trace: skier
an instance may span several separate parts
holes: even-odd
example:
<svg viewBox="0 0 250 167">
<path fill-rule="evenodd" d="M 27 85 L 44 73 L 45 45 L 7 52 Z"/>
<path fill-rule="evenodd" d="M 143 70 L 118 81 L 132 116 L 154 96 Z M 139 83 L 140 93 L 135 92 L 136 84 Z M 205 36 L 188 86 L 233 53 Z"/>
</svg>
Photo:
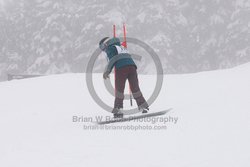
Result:
<svg viewBox="0 0 250 167">
<path fill-rule="evenodd" d="M 104 37 L 99 43 L 99 47 L 102 51 L 106 52 L 106 54 L 108 58 L 108 64 L 107 68 L 103 74 L 103 78 L 105 79 L 109 78 L 109 74 L 110 74 L 114 66 L 115 66 L 116 71 L 115 72 L 115 98 L 114 107 L 112 111 L 112 114 L 113 112 L 115 118 L 119 117 L 123 117 L 123 113 L 121 111 L 123 108 L 124 93 L 125 85 L 126 80 L 128 79 L 133 96 L 138 106 L 139 111 L 143 113 L 147 113 L 149 111 L 149 107 L 142 94 L 140 90 L 138 82 L 137 67 L 132 58 L 130 54 L 127 53 L 126 49 L 122 46 L 120 41 L 119 38 L 115 38 Z"/>
</svg>

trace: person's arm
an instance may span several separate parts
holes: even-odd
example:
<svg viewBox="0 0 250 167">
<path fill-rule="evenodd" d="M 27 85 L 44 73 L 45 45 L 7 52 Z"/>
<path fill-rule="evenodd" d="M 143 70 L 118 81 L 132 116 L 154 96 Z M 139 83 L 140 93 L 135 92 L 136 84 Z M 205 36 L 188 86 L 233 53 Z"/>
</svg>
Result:
<svg viewBox="0 0 250 167">
<path fill-rule="evenodd" d="M 112 70 L 115 64 L 113 61 L 111 61 L 114 56 L 118 55 L 118 54 L 117 50 L 115 46 L 111 46 L 111 47 L 107 49 L 106 53 L 108 57 L 109 60 L 106 71 L 105 72 L 111 73 Z"/>
</svg>

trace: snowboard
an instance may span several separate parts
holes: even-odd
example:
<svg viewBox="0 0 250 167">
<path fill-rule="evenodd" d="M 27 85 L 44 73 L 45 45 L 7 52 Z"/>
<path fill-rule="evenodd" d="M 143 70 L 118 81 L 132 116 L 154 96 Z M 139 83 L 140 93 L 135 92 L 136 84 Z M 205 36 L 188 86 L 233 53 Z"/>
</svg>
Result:
<svg viewBox="0 0 250 167">
<path fill-rule="evenodd" d="M 96 122 L 99 125 L 111 124 L 112 123 L 125 122 L 133 120 L 145 118 L 150 117 L 154 117 L 163 115 L 172 110 L 172 108 L 169 108 L 169 109 L 157 112 L 150 113 L 138 115 L 136 116 L 132 116 L 120 118 L 114 118 L 109 120 Z"/>
</svg>

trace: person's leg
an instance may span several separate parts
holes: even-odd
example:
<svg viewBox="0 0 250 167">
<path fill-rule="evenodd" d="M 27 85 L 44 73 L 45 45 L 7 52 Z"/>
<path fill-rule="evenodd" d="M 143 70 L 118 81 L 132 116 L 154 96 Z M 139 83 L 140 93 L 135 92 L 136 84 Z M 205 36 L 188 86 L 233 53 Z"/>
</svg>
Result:
<svg viewBox="0 0 250 167">
<path fill-rule="evenodd" d="M 141 92 L 139 87 L 138 76 L 137 72 L 136 67 L 132 66 L 129 66 L 129 71 L 128 78 L 131 90 L 133 94 L 133 96 L 136 101 L 139 108 L 147 108 L 149 107 Z"/>
<path fill-rule="evenodd" d="M 124 93 L 126 78 L 127 80 L 128 72 L 129 72 L 127 67 L 122 67 L 124 68 L 116 69 L 115 84 L 115 89 L 116 87 L 115 93 L 115 97 L 114 108 L 123 108 Z"/>
</svg>

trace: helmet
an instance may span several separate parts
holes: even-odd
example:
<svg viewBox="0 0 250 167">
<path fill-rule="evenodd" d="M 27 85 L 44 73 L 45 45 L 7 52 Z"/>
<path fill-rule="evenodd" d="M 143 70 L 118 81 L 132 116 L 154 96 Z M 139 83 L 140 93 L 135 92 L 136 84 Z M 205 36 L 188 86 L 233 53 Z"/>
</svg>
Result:
<svg viewBox="0 0 250 167">
<path fill-rule="evenodd" d="M 102 41 L 101 39 L 99 43 L 99 47 L 103 52 L 105 50 L 108 45 L 106 41 L 105 43 L 105 41 L 110 38 L 108 37 L 103 38 Z"/>
<path fill-rule="evenodd" d="M 108 46 L 115 45 L 119 45 L 120 47 L 120 39 L 115 37 L 110 39 L 107 41 Z"/>
<path fill-rule="evenodd" d="M 109 39 L 109 37 L 106 37 L 102 39 L 99 43 L 99 48 L 103 51 L 105 51 L 108 46 L 116 45 L 120 46 L 120 42 L 119 38 L 114 37 L 114 38 Z"/>
</svg>

